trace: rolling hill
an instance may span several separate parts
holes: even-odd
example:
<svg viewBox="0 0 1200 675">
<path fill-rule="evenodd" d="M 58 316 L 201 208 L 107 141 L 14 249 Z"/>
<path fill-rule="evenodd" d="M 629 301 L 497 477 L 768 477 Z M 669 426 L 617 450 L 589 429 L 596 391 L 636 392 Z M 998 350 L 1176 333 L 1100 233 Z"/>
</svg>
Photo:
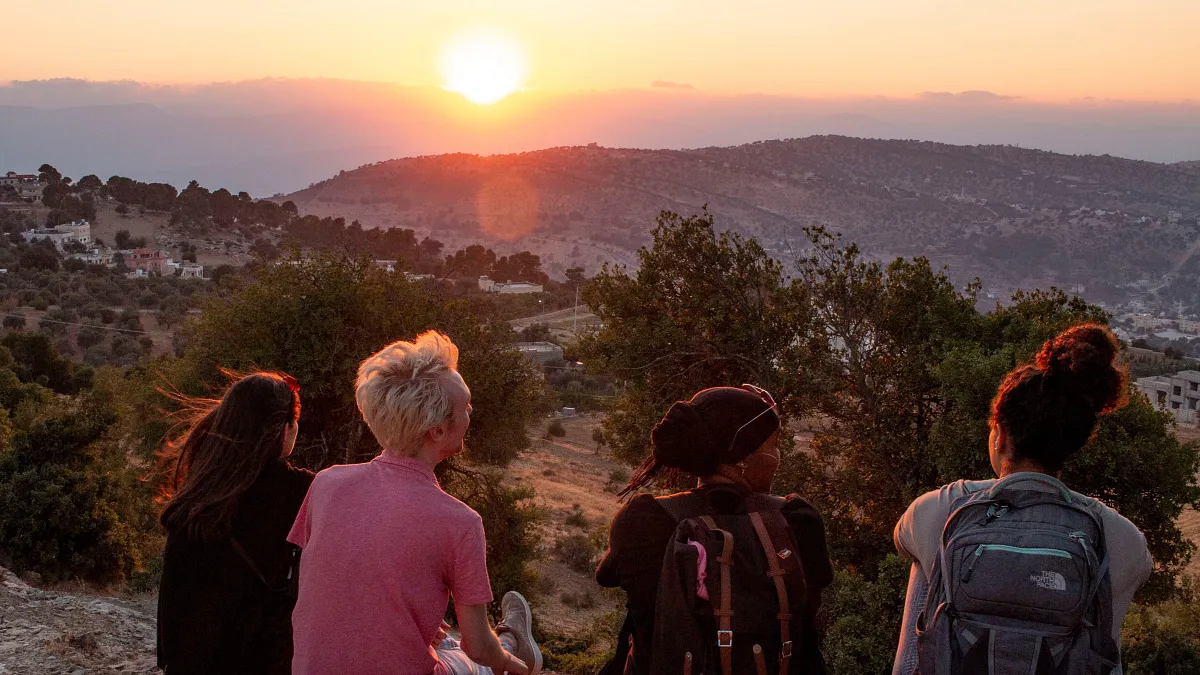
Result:
<svg viewBox="0 0 1200 675">
<path fill-rule="evenodd" d="M 647 242 L 657 213 L 664 208 L 690 215 L 707 204 L 719 225 L 759 237 L 776 254 L 785 258 L 803 248 L 803 226 L 821 223 L 845 234 L 874 256 L 926 255 L 962 280 L 978 276 L 997 289 L 1036 285 L 1085 286 L 1093 297 L 1114 293 L 1115 286 L 1200 267 L 1192 256 L 1200 251 L 1200 173 L 1193 163 L 1163 164 L 1106 156 L 1074 156 L 1008 146 L 959 146 L 927 142 L 817 136 L 681 151 L 566 147 L 517 154 L 486 156 L 455 154 L 390 160 L 347 171 L 288 196 L 305 212 L 357 219 L 366 227 L 410 227 L 453 245 L 483 239 L 504 248 L 544 250 L 551 267 L 583 263 L 591 272 L 599 261 L 633 262 L 637 247 Z"/>
</svg>

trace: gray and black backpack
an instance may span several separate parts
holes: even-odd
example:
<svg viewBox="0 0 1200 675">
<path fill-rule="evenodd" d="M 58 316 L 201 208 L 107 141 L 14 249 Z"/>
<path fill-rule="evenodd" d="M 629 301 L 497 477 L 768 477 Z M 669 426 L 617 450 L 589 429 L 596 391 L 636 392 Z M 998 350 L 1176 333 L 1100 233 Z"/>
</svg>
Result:
<svg viewBox="0 0 1200 675">
<path fill-rule="evenodd" d="M 917 621 L 920 675 L 1108 675 L 1119 663 L 1119 650 L 1112 636 L 1112 605 L 1107 553 L 1102 522 L 1059 481 L 1050 476 L 1013 475 L 956 502 L 944 528 L 938 558 L 933 567 L 927 602 Z M 1020 489 L 1018 483 L 1034 480 L 1053 487 L 1054 491 Z"/>
</svg>

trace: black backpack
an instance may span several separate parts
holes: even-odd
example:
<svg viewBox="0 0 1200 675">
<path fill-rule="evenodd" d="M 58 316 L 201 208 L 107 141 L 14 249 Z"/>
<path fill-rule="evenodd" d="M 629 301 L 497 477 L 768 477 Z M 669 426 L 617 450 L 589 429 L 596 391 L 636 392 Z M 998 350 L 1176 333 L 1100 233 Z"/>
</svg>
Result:
<svg viewBox="0 0 1200 675">
<path fill-rule="evenodd" d="M 794 536 L 781 511 L 784 499 L 755 493 L 745 499 L 742 513 L 716 514 L 705 493 L 690 492 L 657 501 L 678 524 L 664 556 L 656 601 L 652 674 L 657 675 L 730 675 L 736 674 L 783 675 L 800 672 L 791 655 L 800 652 L 801 615 L 808 612 L 806 583 Z"/>
</svg>

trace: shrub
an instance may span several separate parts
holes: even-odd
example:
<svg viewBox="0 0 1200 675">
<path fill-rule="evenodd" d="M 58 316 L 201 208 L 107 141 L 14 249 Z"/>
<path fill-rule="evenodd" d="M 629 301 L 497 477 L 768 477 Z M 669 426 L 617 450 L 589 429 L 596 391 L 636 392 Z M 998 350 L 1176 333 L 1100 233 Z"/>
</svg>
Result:
<svg viewBox="0 0 1200 675">
<path fill-rule="evenodd" d="M 572 609 L 590 609 L 596 606 L 595 599 L 590 591 L 585 590 L 577 595 L 566 591 L 560 594 L 560 599 L 563 604 Z"/>
<path fill-rule="evenodd" d="M 149 487 L 136 478 L 119 446 L 106 438 L 106 432 L 116 419 L 111 407 L 89 395 L 83 402 L 34 423 L 28 430 L 15 433 L 10 449 L 0 451 L 0 551 L 11 560 L 15 571 L 34 570 L 50 581 L 76 577 L 103 583 L 126 580 L 139 568 L 148 532 L 138 527 L 154 520 L 145 516 L 154 509 Z"/>
<path fill-rule="evenodd" d="M 550 633 L 538 632 L 537 637 L 543 654 L 545 670 L 576 675 L 588 675 L 598 672 L 612 657 L 615 652 L 615 643 L 624 615 L 624 611 L 608 611 L 593 621 L 590 626 L 579 634 L 571 637 Z"/>
<path fill-rule="evenodd" d="M 566 432 L 565 428 L 560 420 L 554 418 L 550 423 L 547 429 L 547 434 L 550 436 L 560 438 L 565 436 Z"/>
<path fill-rule="evenodd" d="M 76 336 L 76 343 L 82 350 L 86 350 L 91 347 L 99 344 L 104 341 L 105 334 L 101 329 L 91 326 L 85 326 L 80 328 Z"/>
<path fill-rule="evenodd" d="M 537 557 L 541 542 L 536 526 L 543 514 L 532 502 L 534 491 L 528 488 L 505 488 L 501 474 L 493 471 L 473 471 L 445 463 L 438 468 L 444 477 L 443 483 L 448 492 L 461 499 L 480 514 L 487 536 L 486 554 L 491 585 L 498 600 L 509 590 L 515 590 L 529 596 L 535 596 L 537 575 L 527 564 Z"/>
<path fill-rule="evenodd" d="M 1174 600 L 1146 607 L 1133 607 L 1125 619 L 1122 635 L 1122 649 L 1123 671 L 1128 675 L 1189 675 L 1200 672 L 1200 605 L 1192 593 L 1184 592 L 1182 600 Z"/>
<path fill-rule="evenodd" d="M 607 484 L 604 489 L 608 492 L 616 493 L 621 490 L 627 484 L 630 478 L 629 470 L 619 467 L 612 470 L 609 475 Z"/>
<path fill-rule="evenodd" d="M 877 576 L 872 580 L 855 572 L 838 570 L 833 584 L 825 593 L 826 603 L 823 610 L 827 615 L 827 628 L 824 639 L 823 652 L 831 675 L 883 674 L 891 671 L 902 620 L 910 563 L 893 553 L 880 562 Z"/>
<path fill-rule="evenodd" d="M 566 526 L 577 527 L 583 529 L 587 528 L 589 523 L 583 512 L 580 504 L 573 504 L 571 513 L 566 517 L 565 522 Z"/>
<path fill-rule="evenodd" d="M 563 536 L 556 541 L 553 552 L 556 559 L 565 563 L 575 571 L 586 574 L 592 572 L 596 554 L 598 549 L 588 535 L 575 533 Z"/>
</svg>

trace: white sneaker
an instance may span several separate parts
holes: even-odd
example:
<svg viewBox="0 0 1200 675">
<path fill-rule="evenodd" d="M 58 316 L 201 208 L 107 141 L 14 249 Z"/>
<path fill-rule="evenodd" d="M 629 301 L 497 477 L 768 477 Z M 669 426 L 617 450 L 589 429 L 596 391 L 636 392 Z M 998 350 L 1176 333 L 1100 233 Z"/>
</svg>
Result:
<svg viewBox="0 0 1200 675">
<path fill-rule="evenodd" d="M 514 639 L 516 645 L 513 654 L 529 666 L 531 675 L 538 675 L 541 671 L 543 659 L 539 648 L 532 635 L 532 612 L 526 599 L 517 591 L 510 591 L 502 598 L 502 619 L 496 631 L 509 633 Z"/>
</svg>

